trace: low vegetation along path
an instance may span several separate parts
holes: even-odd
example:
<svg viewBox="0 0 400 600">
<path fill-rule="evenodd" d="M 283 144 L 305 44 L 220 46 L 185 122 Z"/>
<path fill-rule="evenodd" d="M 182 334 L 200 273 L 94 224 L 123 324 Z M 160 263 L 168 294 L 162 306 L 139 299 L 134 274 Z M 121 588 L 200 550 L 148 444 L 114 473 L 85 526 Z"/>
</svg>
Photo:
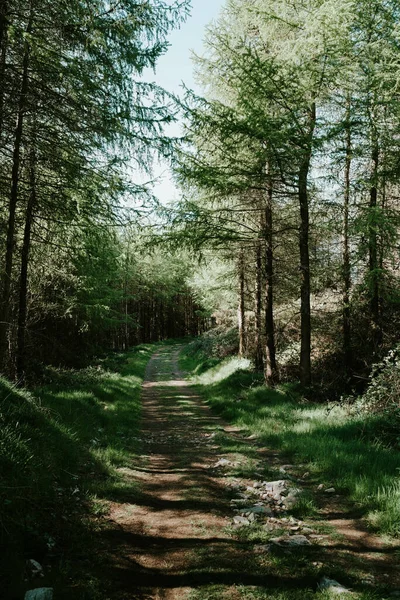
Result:
<svg viewBox="0 0 400 600">
<path fill-rule="evenodd" d="M 331 593 L 318 587 L 335 586 L 332 575 L 349 572 L 349 560 L 354 560 L 353 572 L 362 570 L 392 579 L 392 560 L 381 542 L 352 527 L 350 522 L 338 521 L 334 505 L 324 507 L 326 515 L 350 533 L 334 534 L 316 529 L 314 524 L 292 516 L 298 490 L 293 477 L 281 467 L 281 478 L 264 482 L 263 473 L 246 475 L 246 468 L 267 462 L 279 473 L 279 457 L 220 420 L 209 409 L 186 382 L 178 366 L 179 346 L 160 348 L 149 362 L 142 394 L 143 414 L 141 441 L 143 455 L 134 467 L 119 469 L 125 479 L 132 482 L 132 490 L 139 481 L 140 488 L 129 501 L 112 505 L 109 528 L 106 533 L 109 556 L 103 578 L 107 582 L 108 596 L 114 600 L 153 599 L 283 598 L 308 598 Z M 323 577 L 322 565 L 329 566 L 327 579 Z M 359 589 L 356 597 L 371 598 Z M 347 595 L 345 587 L 333 591 Z"/>
</svg>

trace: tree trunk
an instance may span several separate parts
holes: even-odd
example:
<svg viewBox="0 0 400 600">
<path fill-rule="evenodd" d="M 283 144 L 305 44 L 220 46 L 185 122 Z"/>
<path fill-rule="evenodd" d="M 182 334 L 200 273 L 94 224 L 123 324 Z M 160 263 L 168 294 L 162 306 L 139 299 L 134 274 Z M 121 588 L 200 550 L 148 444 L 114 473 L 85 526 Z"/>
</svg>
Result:
<svg viewBox="0 0 400 600">
<path fill-rule="evenodd" d="M 379 308 L 379 275 L 378 252 L 378 239 L 377 206 L 378 188 L 377 184 L 379 161 L 379 146 L 375 134 L 373 134 L 372 151 L 371 185 L 370 189 L 369 218 L 368 236 L 369 242 L 369 266 L 370 288 L 370 302 L 373 331 L 375 344 L 379 344 L 381 339 L 380 313 Z"/>
<path fill-rule="evenodd" d="M 349 99 L 346 110 L 346 150 L 344 180 L 344 208 L 343 231 L 343 264 L 342 268 L 343 272 L 343 342 L 344 362 L 345 372 L 349 375 L 352 370 L 351 328 L 350 313 L 350 300 L 351 278 L 350 259 L 349 236 L 349 209 L 350 195 L 351 155 L 351 127 L 350 123 L 351 113 L 351 104 Z"/>
<path fill-rule="evenodd" d="M 30 192 L 26 213 L 22 252 L 21 257 L 20 287 L 19 292 L 19 307 L 17 337 L 17 377 L 20 382 L 23 382 L 25 376 L 26 362 L 26 336 L 27 314 L 28 273 L 29 259 L 31 243 L 31 232 L 33 219 L 33 215 L 36 202 L 36 165 L 35 140 L 33 140 L 33 146 L 31 151 L 29 172 Z"/>
<path fill-rule="evenodd" d="M 255 369 L 262 372 L 264 366 L 262 340 L 262 288 L 263 284 L 262 261 L 262 256 L 263 240 L 259 238 L 256 242 L 256 280 L 255 303 Z"/>
<path fill-rule="evenodd" d="M 29 76 L 28 74 L 30 58 L 30 54 L 29 35 L 32 30 L 33 18 L 33 11 L 31 10 L 26 32 L 28 35 L 24 47 L 21 88 L 18 106 L 17 120 L 14 138 L 14 142 L 12 162 L 12 178 L 8 214 L 6 250 L 5 265 L 2 280 L 2 300 L 0 308 L 0 364 L 5 368 L 7 349 L 7 340 L 9 328 L 9 310 L 11 291 L 11 283 L 14 252 L 15 223 L 20 173 L 21 146 L 22 142 L 24 118 L 26 109 Z"/>
<path fill-rule="evenodd" d="M 301 286 L 301 340 L 300 363 L 300 378 L 302 386 L 308 386 L 311 382 L 311 319 L 310 296 L 310 272 L 309 249 L 309 214 L 308 191 L 308 177 L 310 166 L 312 151 L 312 143 L 316 120 L 316 107 L 314 102 L 310 108 L 309 117 L 309 129 L 307 138 L 307 145 L 299 171 L 298 184 L 300 211 L 300 234 L 299 238 L 300 256 Z"/>
<path fill-rule="evenodd" d="M 243 248 L 241 248 L 239 254 L 238 266 L 239 284 L 239 295 L 238 318 L 239 346 L 239 355 L 240 357 L 244 356 L 245 348 L 245 276 L 244 253 Z"/>
<path fill-rule="evenodd" d="M 267 190 L 265 210 L 265 228 L 266 250 L 266 279 L 265 302 L 265 321 L 266 343 L 266 352 L 264 370 L 265 384 L 270 385 L 277 382 L 278 376 L 276 361 L 275 336 L 275 331 L 273 307 L 274 290 L 273 283 L 274 272 L 273 253 L 273 215 L 272 211 L 273 207 L 273 190 L 271 169 L 269 164 L 267 164 L 266 172 L 267 176 Z"/>
<path fill-rule="evenodd" d="M 0 0 L 0 138 L 2 134 L 4 122 L 4 95 L 6 87 L 5 84 L 6 60 L 8 40 L 8 0 Z"/>
</svg>

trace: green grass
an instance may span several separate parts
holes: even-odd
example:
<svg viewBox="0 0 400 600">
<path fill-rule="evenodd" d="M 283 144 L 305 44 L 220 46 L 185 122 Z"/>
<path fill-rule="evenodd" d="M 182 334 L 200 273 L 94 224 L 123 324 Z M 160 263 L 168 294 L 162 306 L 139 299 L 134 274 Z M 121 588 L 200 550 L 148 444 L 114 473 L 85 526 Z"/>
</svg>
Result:
<svg viewBox="0 0 400 600">
<path fill-rule="evenodd" d="M 348 599 L 352 598 L 358 600 L 382 600 L 382 596 L 373 593 L 349 594 L 343 594 L 339 595 L 332 593 L 320 591 L 316 593 L 312 590 L 291 590 L 287 592 L 278 592 L 274 590 L 255 588 L 250 588 L 246 586 L 235 586 L 227 589 L 222 586 L 214 585 L 216 586 L 210 586 L 204 589 L 194 591 L 189 595 L 188 600 L 284 600 L 332 600 L 336 598 Z"/>
<path fill-rule="evenodd" d="M 344 406 L 313 404 L 300 397 L 295 386 L 286 385 L 275 389 L 269 389 L 262 385 L 261 377 L 243 366 L 243 362 L 236 358 L 227 358 L 209 368 L 204 368 L 204 357 L 195 353 L 189 344 L 181 355 L 181 367 L 190 374 L 200 393 L 217 413 L 249 434 L 256 434 L 258 442 L 268 447 L 280 450 L 290 463 L 303 463 L 302 470 L 310 472 L 312 482 L 336 487 L 337 492 L 350 499 L 378 532 L 396 536 L 400 534 L 400 453 L 378 442 L 376 433 L 383 428 L 379 417 L 361 413 L 351 416 Z M 302 510 L 310 513 L 314 510 L 311 497 L 304 497 Z"/>
<path fill-rule="evenodd" d="M 5 598 L 22 597 L 25 587 L 23 573 L 25 560 L 31 558 L 52 563 L 54 574 L 41 581 L 41 585 L 52 584 L 55 577 L 69 578 L 71 569 L 74 573 L 74 598 L 95 597 L 96 582 L 90 579 L 82 566 L 91 552 L 96 529 L 96 518 L 106 512 L 109 501 L 136 493 L 131 484 L 119 474 L 117 468 L 131 466 L 138 447 L 138 432 L 140 413 L 140 388 L 146 365 L 155 346 L 140 346 L 128 353 L 113 355 L 90 368 L 78 371 L 48 369 L 46 385 L 29 392 L 14 387 L 4 379 L 0 379 L 0 517 L 2 561 L 0 575 L 0 585 Z M 74 564 L 82 560 L 78 577 Z M 79 578 L 86 592 L 79 593 Z"/>
</svg>

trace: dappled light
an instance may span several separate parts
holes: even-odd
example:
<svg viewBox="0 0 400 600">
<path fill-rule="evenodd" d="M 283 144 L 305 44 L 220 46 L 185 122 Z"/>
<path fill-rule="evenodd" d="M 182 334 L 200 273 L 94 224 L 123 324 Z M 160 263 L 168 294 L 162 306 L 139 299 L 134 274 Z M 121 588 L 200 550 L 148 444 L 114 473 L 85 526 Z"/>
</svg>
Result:
<svg viewBox="0 0 400 600">
<path fill-rule="evenodd" d="M 0 600 L 389 600 L 400 596 L 400 314 L 400 0 L 0 0 Z"/>
</svg>

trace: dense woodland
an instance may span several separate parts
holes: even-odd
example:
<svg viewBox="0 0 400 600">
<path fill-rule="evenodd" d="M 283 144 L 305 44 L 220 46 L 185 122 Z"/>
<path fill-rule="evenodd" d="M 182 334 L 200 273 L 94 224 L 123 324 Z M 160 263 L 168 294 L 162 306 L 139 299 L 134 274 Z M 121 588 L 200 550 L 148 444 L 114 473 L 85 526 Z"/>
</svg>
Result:
<svg viewBox="0 0 400 600">
<path fill-rule="evenodd" d="M 359 515 L 377 532 L 400 536 L 400 353 L 400 6 L 398 0 L 225 0 L 220 16 L 205 32 L 204 53 L 193 58 L 198 90 L 183 88 L 179 96 L 152 83 L 159 59 L 168 49 L 169 34 L 189 19 L 191 0 L 0 0 L 0 597 L 19 600 L 31 585 L 54 586 L 56 597 L 95 600 L 130 598 L 139 580 L 155 587 L 158 572 L 169 599 L 176 586 L 200 585 L 192 599 L 231 598 L 327 598 L 316 577 L 346 575 L 349 587 L 365 599 L 400 596 L 395 546 L 375 543 L 364 525 L 352 538 L 317 536 L 334 530 L 327 517 L 355 526 Z M 284 496 L 263 510 L 274 522 L 266 528 L 257 502 L 245 528 L 226 527 L 236 490 L 259 490 L 272 477 L 299 485 L 289 517 L 283 517 Z M 268 542 L 290 527 L 290 535 L 314 519 L 310 549 L 282 547 L 281 560 Z M 170 169 L 180 200 L 156 197 L 154 184 L 161 167 Z M 194 581 L 182 579 L 182 559 L 193 560 Z M 209 594 L 207 585 L 226 580 L 234 587 Z M 32 559 L 44 567 L 45 578 L 30 573 Z M 141 543 L 150 549 L 150 559 L 136 556 Z M 380 576 L 385 595 L 374 594 Z M 212 519 L 221 510 L 221 530 Z M 142 517 L 159 519 L 160 529 Z M 168 134 L 182 124 L 181 136 Z M 297 465 L 296 478 L 285 471 Z M 213 484 L 199 495 L 205 480 Z M 233 570 L 230 552 L 238 563 Z"/>
<path fill-rule="evenodd" d="M 237 351 L 253 359 L 256 369 L 264 370 L 267 385 L 289 378 L 345 389 L 366 381 L 372 364 L 396 343 L 399 295 L 398 201 L 399 151 L 399 10 L 395 1 L 228 0 L 219 18 L 206 32 L 204 56 L 195 58 L 196 73 L 203 90 L 202 97 L 189 90 L 179 99 L 148 82 L 148 71 L 167 48 L 169 31 L 187 17 L 186 3 L 139 2 L 2 1 L 0 7 L 1 283 L 0 352 L 3 373 L 20 381 L 45 363 L 78 366 L 91 356 L 108 349 L 122 349 L 141 342 L 198 334 L 216 324 L 224 330 L 237 329 Z M 178 204 L 156 199 L 142 177 L 151 181 L 153 163 L 159 159 L 170 163 L 182 196 Z M 185 122 L 183 139 L 168 139 L 164 126 L 178 118 Z"/>
<path fill-rule="evenodd" d="M 351 387 L 368 375 L 371 363 L 397 341 L 399 290 L 398 202 L 399 154 L 399 9 L 396 1 L 287 1 L 229 0 L 220 17 L 207 31 L 205 56 L 196 58 L 197 76 L 204 89 L 204 98 L 188 91 L 185 103 L 187 139 L 175 159 L 176 177 L 182 186 L 184 199 L 175 214 L 175 237 L 188 240 L 196 250 L 206 245 L 218 256 L 231 260 L 238 294 L 239 354 L 251 354 L 258 368 L 264 367 L 266 383 L 274 383 L 288 372 L 305 386 L 313 382 Z"/>
<path fill-rule="evenodd" d="M 0 40 L 1 238 L 1 277 L 0 352 L 3 372 L 19 379 L 31 368 L 40 363 L 81 364 L 86 355 L 112 348 L 123 348 L 138 342 L 198 333 L 203 324 L 201 315 L 197 321 L 195 301 L 186 284 L 187 258 L 169 260 L 156 251 L 148 259 L 142 228 L 154 200 L 148 187 L 136 182 L 146 176 L 150 179 L 152 159 L 169 154 L 171 143 L 163 134 L 163 125 L 173 120 L 173 111 L 167 94 L 142 76 L 144 70 L 154 68 L 158 56 L 166 50 L 168 33 L 186 15 L 183 3 L 139 2 L 73 2 L 38 0 L 27 2 L 3 0 L 0 7 Z"/>
</svg>

